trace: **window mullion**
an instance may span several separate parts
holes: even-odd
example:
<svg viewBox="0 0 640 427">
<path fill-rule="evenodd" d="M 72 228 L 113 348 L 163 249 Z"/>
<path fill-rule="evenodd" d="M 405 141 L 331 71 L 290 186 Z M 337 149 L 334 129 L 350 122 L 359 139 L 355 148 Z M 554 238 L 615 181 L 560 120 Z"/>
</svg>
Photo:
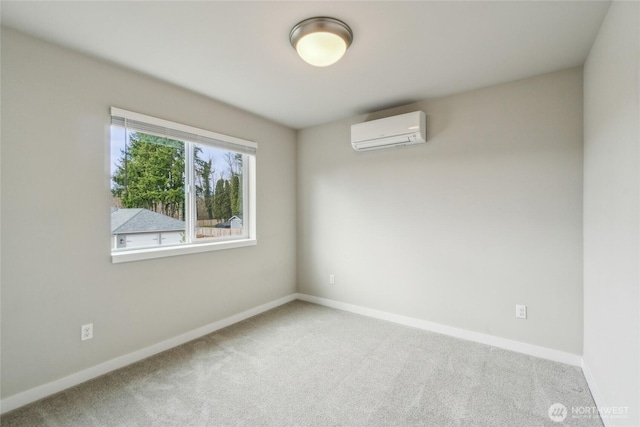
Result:
<svg viewBox="0 0 640 427">
<path fill-rule="evenodd" d="M 248 168 L 249 156 L 243 154 L 242 159 L 242 195 L 243 199 L 242 203 L 243 207 L 244 228 L 243 233 L 244 237 L 254 237 L 250 236 L 251 222 L 255 219 L 249 214 L 251 206 L 249 206 L 249 185 L 248 185 L 250 178 L 249 174 L 253 172 Z"/>
<path fill-rule="evenodd" d="M 195 241 L 195 216 L 197 210 L 195 206 L 196 197 L 195 194 L 195 187 L 194 183 L 195 179 L 194 154 L 194 144 L 190 142 L 185 142 L 185 223 L 186 227 L 185 234 L 185 239 L 186 243 L 191 243 Z"/>
</svg>

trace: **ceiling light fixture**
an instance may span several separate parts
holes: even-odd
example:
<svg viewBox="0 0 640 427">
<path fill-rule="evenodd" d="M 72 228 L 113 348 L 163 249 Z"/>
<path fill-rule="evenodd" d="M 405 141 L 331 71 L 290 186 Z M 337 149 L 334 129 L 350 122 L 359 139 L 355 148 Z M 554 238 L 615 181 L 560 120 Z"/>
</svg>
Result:
<svg viewBox="0 0 640 427">
<path fill-rule="evenodd" d="M 296 50 L 301 58 L 308 63 L 315 66 L 320 67 L 331 65 L 338 61 L 344 54 L 353 41 L 353 34 L 349 26 L 343 22 L 333 18 L 325 17 L 314 17 L 303 21 L 294 26 L 290 33 L 290 40 L 291 44 Z"/>
</svg>

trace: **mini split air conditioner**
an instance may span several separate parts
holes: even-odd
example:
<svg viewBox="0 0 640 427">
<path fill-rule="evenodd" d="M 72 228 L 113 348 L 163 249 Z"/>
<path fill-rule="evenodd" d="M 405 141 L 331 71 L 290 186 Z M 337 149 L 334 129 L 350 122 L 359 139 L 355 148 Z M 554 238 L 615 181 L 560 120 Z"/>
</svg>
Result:
<svg viewBox="0 0 640 427">
<path fill-rule="evenodd" d="M 414 112 L 371 121 L 355 124 L 351 126 L 351 143 L 354 150 L 359 151 L 371 150 L 389 148 L 400 146 L 426 143 L 426 117 L 423 111 Z"/>
</svg>

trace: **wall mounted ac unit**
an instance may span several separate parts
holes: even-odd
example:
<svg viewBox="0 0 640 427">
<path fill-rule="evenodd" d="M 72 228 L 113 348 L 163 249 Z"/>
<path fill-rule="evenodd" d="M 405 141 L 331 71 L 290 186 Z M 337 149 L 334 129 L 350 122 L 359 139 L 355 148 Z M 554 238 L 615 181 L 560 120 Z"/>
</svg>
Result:
<svg viewBox="0 0 640 427">
<path fill-rule="evenodd" d="M 381 149 L 414 144 L 426 143 L 426 117 L 423 111 L 414 112 L 371 121 L 355 124 L 351 126 L 351 143 L 354 150 L 359 151 Z"/>
</svg>

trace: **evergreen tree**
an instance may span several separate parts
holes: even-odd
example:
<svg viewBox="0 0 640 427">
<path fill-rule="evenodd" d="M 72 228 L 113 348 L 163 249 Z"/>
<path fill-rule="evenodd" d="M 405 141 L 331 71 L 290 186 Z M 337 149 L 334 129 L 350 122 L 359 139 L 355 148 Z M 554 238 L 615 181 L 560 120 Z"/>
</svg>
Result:
<svg viewBox="0 0 640 427">
<path fill-rule="evenodd" d="M 224 180 L 224 193 L 222 198 L 223 202 L 223 207 L 224 219 L 228 219 L 232 216 L 231 201 L 231 186 L 229 180 Z"/>
<path fill-rule="evenodd" d="M 220 178 L 216 183 L 214 196 L 213 201 L 213 213 L 216 220 L 221 221 L 225 220 L 224 213 L 224 204 L 223 200 L 224 196 L 224 179 Z"/>
<path fill-rule="evenodd" d="M 202 198 L 206 212 L 207 219 L 214 219 L 214 203 L 213 196 L 214 194 L 212 186 L 212 180 L 214 172 L 212 160 L 204 161 L 197 159 L 197 151 L 196 153 L 196 164 L 198 165 L 197 172 L 199 176 L 201 184 L 200 188 L 197 190 L 200 197 Z"/>
<path fill-rule="evenodd" d="M 214 217 L 219 221 L 227 221 L 231 216 L 230 184 L 228 180 L 220 178 L 216 183 L 213 205 Z"/>
<path fill-rule="evenodd" d="M 242 176 L 239 176 L 239 183 L 238 196 L 236 202 L 236 212 L 238 212 L 238 215 L 241 216 L 243 215 L 243 206 L 244 208 L 243 201 L 243 191 L 242 180 Z"/>
<path fill-rule="evenodd" d="M 130 142 L 127 148 L 121 152 L 122 156 L 116 171 L 112 178 L 113 182 L 112 194 L 120 199 L 121 205 L 126 208 L 144 208 L 176 218 L 181 219 L 185 218 L 184 194 L 185 178 L 185 155 L 184 144 L 180 141 L 135 132 L 130 135 Z"/>
<path fill-rule="evenodd" d="M 233 175 L 231 182 L 230 198 L 231 208 L 231 212 L 232 216 L 235 215 L 241 215 L 242 213 L 241 204 L 242 206 L 241 200 L 239 200 L 240 194 L 240 180 L 238 175 Z"/>
</svg>

